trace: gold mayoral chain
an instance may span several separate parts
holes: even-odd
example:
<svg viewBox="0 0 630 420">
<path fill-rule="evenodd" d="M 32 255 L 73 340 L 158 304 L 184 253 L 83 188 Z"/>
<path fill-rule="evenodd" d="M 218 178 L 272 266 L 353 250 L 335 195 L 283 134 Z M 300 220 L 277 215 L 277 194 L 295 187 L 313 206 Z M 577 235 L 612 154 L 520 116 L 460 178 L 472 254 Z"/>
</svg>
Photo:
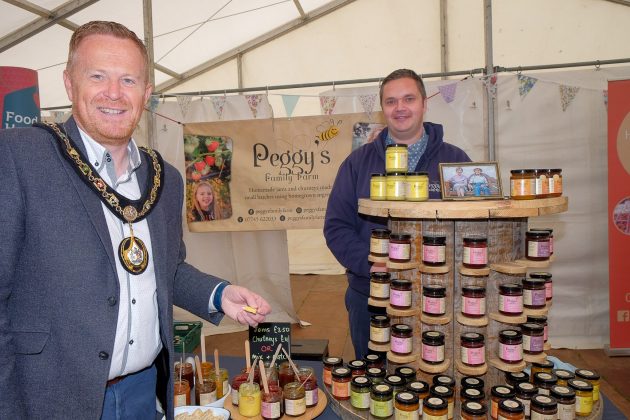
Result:
<svg viewBox="0 0 630 420">
<path fill-rule="evenodd" d="M 147 248 L 142 240 L 134 236 L 132 223 L 145 219 L 158 201 L 163 183 L 163 162 L 160 155 L 150 148 L 138 147 L 151 159 L 152 165 L 149 165 L 149 175 L 147 179 L 147 186 L 144 190 L 142 197 L 138 200 L 131 200 L 116 192 L 99 176 L 96 170 L 83 155 L 58 124 L 46 123 L 38 123 L 34 125 L 45 129 L 57 138 L 62 148 L 64 156 L 72 163 L 75 170 L 86 184 L 98 195 L 102 202 L 112 210 L 113 214 L 123 221 L 129 224 L 130 236 L 123 238 L 118 248 L 118 256 L 125 270 L 132 274 L 137 275 L 143 273 L 147 268 L 149 257 Z"/>
</svg>

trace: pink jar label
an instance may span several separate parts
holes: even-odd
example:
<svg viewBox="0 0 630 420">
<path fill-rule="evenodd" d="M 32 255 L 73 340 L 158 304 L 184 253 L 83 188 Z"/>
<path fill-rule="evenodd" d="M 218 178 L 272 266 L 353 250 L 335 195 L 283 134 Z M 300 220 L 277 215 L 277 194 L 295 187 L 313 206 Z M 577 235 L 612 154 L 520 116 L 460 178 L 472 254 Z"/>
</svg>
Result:
<svg viewBox="0 0 630 420">
<path fill-rule="evenodd" d="M 433 362 L 444 362 L 444 346 L 432 346 L 424 344 L 422 346 L 422 359 L 426 361 Z"/>
<path fill-rule="evenodd" d="M 549 241 L 533 241 L 528 241 L 528 245 L 527 256 L 533 257 L 548 258 L 550 255 Z"/>
<path fill-rule="evenodd" d="M 445 262 L 445 246 L 441 246 L 423 245 L 422 249 L 423 253 L 422 259 L 424 262 L 435 263 L 441 263 Z"/>
<path fill-rule="evenodd" d="M 403 307 L 411 307 L 411 291 L 406 291 L 396 290 L 390 289 L 390 304 L 394 306 Z"/>
<path fill-rule="evenodd" d="M 546 282 L 545 285 L 546 294 L 546 298 L 547 300 L 552 299 L 553 295 L 553 287 L 552 282 Z"/>
<path fill-rule="evenodd" d="M 313 390 L 307 390 L 305 391 L 306 405 L 310 407 L 318 404 L 318 391 L 319 390 L 315 389 Z"/>
<path fill-rule="evenodd" d="M 422 311 L 428 314 L 432 314 L 441 315 L 445 313 L 445 298 L 440 298 L 423 296 L 422 303 L 423 302 Z"/>
<path fill-rule="evenodd" d="M 534 306 L 541 307 L 545 305 L 546 301 L 546 289 L 533 290 L 525 289 L 523 291 L 523 304 L 529 306 Z"/>
<path fill-rule="evenodd" d="M 542 352 L 544 343 L 544 336 L 530 336 L 523 334 L 523 341 L 522 345 L 524 350 L 531 352 Z"/>
<path fill-rule="evenodd" d="M 511 345 L 500 343 L 499 346 L 499 358 L 508 361 L 521 361 L 523 358 L 522 354 L 523 348 L 522 344 Z"/>
<path fill-rule="evenodd" d="M 462 296 L 462 312 L 466 315 L 484 315 L 486 310 L 486 297 L 476 298 L 466 297 Z"/>
<path fill-rule="evenodd" d="M 391 351 L 396 353 L 403 354 L 410 354 L 412 351 L 412 341 L 411 337 L 407 338 L 397 337 L 391 336 Z"/>
<path fill-rule="evenodd" d="M 485 346 L 477 348 L 468 348 L 461 345 L 461 357 L 462 363 L 470 365 L 480 365 L 485 363 Z"/>
<path fill-rule="evenodd" d="M 261 405 L 261 415 L 266 418 L 279 418 L 281 413 L 280 412 L 280 408 L 281 404 L 278 400 L 278 402 L 262 402 Z"/>
<path fill-rule="evenodd" d="M 523 296 L 511 296 L 499 295 L 499 310 L 502 312 L 519 314 L 523 312 Z"/>
<path fill-rule="evenodd" d="M 487 265 L 487 248 L 483 247 L 475 248 L 464 246 L 463 251 L 463 263 L 467 264 L 476 265 Z"/>
<path fill-rule="evenodd" d="M 410 250 L 411 248 L 409 244 L 403 244 L 389 242 L 389 258 L 399 260 L 410 260 Z"/>
</svg>

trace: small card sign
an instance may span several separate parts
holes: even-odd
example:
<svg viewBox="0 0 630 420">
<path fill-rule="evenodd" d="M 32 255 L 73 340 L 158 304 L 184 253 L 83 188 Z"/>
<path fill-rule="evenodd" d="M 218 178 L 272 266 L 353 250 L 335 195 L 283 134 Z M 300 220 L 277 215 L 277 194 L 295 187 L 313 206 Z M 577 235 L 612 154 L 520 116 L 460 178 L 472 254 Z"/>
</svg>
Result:
<svg viewBox="0 0 630 420">
<path fill-rule="evenodd" d="M 291 348 L 291 328 L 290 323 L 260 323 L 256 328 L 249 327 L 249 336 L 251 357 L 252 361 L 257 355 L 265 362 L 270 362 L 280 343 L 285 351 L 290 354 Z M 284 352 L 280 351 L 276 359 L 276 364 L 287 359 Z"/>
</svg>

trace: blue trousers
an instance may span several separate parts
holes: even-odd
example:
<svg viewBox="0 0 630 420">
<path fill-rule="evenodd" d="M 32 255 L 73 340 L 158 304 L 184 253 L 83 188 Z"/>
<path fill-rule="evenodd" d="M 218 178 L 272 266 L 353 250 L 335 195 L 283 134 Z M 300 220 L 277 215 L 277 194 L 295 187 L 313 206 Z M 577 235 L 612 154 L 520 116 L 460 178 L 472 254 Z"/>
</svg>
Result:
<svg viewBox="0 0 630 420">
<path fill-rule="evenodd" d="M 105 396 L 101 420 L 156 420 L 156 390 L 157 372 L 154 365 L 137 373 L 128 375 L 122 380 L 106 388 Z"/>
<path fill-rule="evenodd" d="M 368 296 L 361 294 L 348 286 L 345 296 L 345 303 L 348 313 L 351 338 L 355 352 L 356 359 L 363 359 L 364 356 L 370 353 L 376 353 L 368 349 L 368 344 L 370 337 L 370 316 L 378 314 L 386 314 L 385 308 L 379 308 L 368 306 Z"/>
</svg>

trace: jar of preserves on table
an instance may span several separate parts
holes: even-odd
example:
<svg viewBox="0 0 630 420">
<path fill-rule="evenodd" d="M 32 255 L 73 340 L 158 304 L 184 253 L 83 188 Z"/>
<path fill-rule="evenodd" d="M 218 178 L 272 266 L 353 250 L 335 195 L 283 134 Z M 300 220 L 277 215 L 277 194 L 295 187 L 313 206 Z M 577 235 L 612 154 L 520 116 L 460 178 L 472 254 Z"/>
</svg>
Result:
<svg viewBox="0 0 630 420">
<path fill-rule="evenodd" d="M 586 381 L 579 379 L 568 380 L 568 385 L 575 393 L 576 397 L 575 410 L 575 414 L 580 417 L 584 417 L 588 416 L 592 413 L 593 405 L 593 386 Z"/>
<path fill-rule="evenodd" d="M 394 414 L 393 392 L 392 388 L 386 384 L 379 384 L 373 386 L 371 390 L 370 413 L 372 417 L 382 419 L 390 417 Z"/>
<path fill-rule="evenodd" d="M 277 420 L 281 418 L 283 414 L 282 404 L 283 402 L 283 393 L 278 384 L 268 384 L 269 392 L 262 392 L 261 403 L 261 417 L 265 420 Z"/>
<path fill-rule="evenodd" d="M 343 359 L 339 357 L 323 357 L 323 369 L 322 376 L 325 386 L 332 386 L 332 372 L 335 368 L 343 366 Z"/>
<path fill-rule="evenodd" d="M 306 398 L 305 389 L 300 382 L 292 382 L 285 385 L 283 389 L 284 409 L 287 416 L 297 417 L 303 415 L 306 411 Z"/>
<path fill-rule="evenodd" d="M 444 333 L 437 331 L 426 331 L 422 333 L 422 348 L 421 357 L 424 362 L 431 364 L 438 364 L 444 362 L 445 338 Z"/>
<path fill-rule="evenodd" d="M 353 407 L 358 410 L 368 410 L 370 407 L 370 402 L 371 388 L 372 384 L 369 378 L 362 376 L 357 376 L 352 379 L 351 384 L 351 395 L 350 402 Z"/>
<path fill-rule="evenodd" d="M 239 387 L 239 400 L 238 411 L 241 416 L 250 417 L 259 416 L 261 409 L 261 403 L 262 397 L 259 384 L 254 382 L 253 383 L 245 382 Z"/>
<path fill-rule="evenodd" d="M 386 174 L 382 173 L 372 173 L 370 181 L 370 199 L 376 201 L 382 201 L 387 199 L 387 193 Z"/>
</svg>

